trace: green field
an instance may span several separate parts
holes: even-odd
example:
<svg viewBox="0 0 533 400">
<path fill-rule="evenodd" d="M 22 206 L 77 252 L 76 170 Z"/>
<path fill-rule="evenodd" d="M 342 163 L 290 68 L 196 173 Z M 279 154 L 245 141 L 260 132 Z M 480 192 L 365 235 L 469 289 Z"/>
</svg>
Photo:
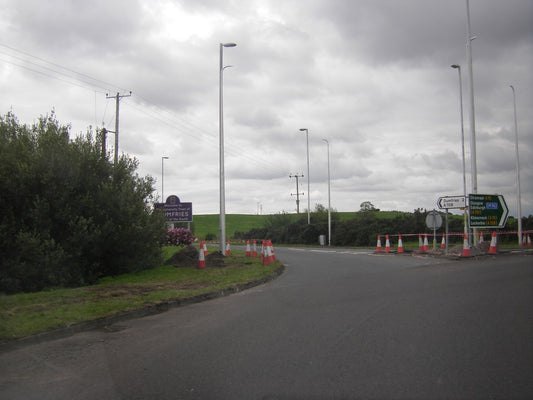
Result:
<svg viewBox="0 0 533 400">
<path fill-rule="evenodd" d="M 262 228 L 268 216 L 264 215 L 232 214 L 226 214 L 226 233 L 229 239 L 230 238 L 234 237 L 235 232 L 247 232 L 254 228 Z M 208 215 L 195 215 L 191 227 L 193 231 L 194 235 L 202 239 L 206 237 L 207 234 L 211 234 L 217 237 L 219 236 L 219 214 L 210 214 Z"/>
<path fill-rule="evenodd" d="M 236 232 L 247 232 L 254 228 L 263 228 L 265 223 L 270 215 L 234 214 L 226 214 L 226 233 L 228 238 L 234 237 Z M 205 215 L 195 215 L 191 227 L 195 236 L 204 239 L 208 233 L 219 237 L 219 214 L 207 214 Z M 374 213 L 376 217 L 382 219 L 393 218 L 403 213 L 395 211 L 379 211 Z M 343 221 L 355 218 L 358 212 L 336 212 L 339 221 Z M 305 213 L 299 214 L 290 214 L 294 221 L 299 217 L 305 218 Z"/>
</svg>

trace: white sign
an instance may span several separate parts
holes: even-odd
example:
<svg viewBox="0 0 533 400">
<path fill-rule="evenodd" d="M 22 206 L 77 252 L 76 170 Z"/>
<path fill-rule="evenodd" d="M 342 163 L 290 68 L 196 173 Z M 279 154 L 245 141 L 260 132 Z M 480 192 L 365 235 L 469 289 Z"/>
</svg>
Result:
<svg viewBox="0 0 533 400">
<path fill-rule="evenodd" d="M 444 197 L 440 197 L 437 202 L 438 207 L 441 209 L 461 209 L 466 207 L 465 196 L 446 196 Z"/>
<path fill-rule="evenodd" d="M 430 229 L 439 229 L 442 225 L 442 217 L 437 211 L 433 210 L 429 211 L 426 217 L 426 226 Z"/>
</svg>

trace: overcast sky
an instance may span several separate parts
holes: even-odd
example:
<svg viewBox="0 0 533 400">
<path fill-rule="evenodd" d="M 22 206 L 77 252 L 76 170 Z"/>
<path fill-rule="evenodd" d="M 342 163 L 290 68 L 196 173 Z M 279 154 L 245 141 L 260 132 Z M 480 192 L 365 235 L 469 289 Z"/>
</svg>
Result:
<svg viewBox="0 0 533 400">
<path fill-rule="evenodd" d="M 330 145 L 331 206 L 338 211 L 357 211 L 364 200 L 383 210 L 412 211 L 417 208 L 436 209 L 438 197 L 463 194 L 459 76 L 450 64 L 462 65 L 467 189 L 471 193 L 469 86 L 466 52 L 466 0 L 211 0 L 142 1 L 0 0 L 0 115 L 12 111 L 22 123 L 30 123 L 54 109 L 61 124 L 71 124 L 73 137 L 89 127 L 115 129 L 115 101 L 105 95 L 133 94 L 120 100 L 120 151 L 139 159 L 139 174 L 156 177 L 156 190 L 160 196 L 162 156 L 170 157 L 164 161 L 164 195 L 176 194 L 183 202 L 192 202 L 195 215 L 219 213 L 219 43 L 234 42 L 238 46 L 224 49 L 224 84 L 226 213 L 262 214 L 296 212 L 296 182 L 288 174 L 305 174 L 300 180 L 301 212 L 308 207 L 306 134 L 298 129 L 307 127 L 309 140 L 311 210 L 319 203 L 327 207 L 327 139 Z M 470 0 L 474 81 L 478 193 L 503 194 L 513 216 L 517 216 L 516 160 L 512 92 L 510 85 L 516 88 L 522 204 L 522 215 L 533 215 L 533 0 Z M 109 134 L 108 150 L 113 152 L 114 136 Z"/>
</svg>

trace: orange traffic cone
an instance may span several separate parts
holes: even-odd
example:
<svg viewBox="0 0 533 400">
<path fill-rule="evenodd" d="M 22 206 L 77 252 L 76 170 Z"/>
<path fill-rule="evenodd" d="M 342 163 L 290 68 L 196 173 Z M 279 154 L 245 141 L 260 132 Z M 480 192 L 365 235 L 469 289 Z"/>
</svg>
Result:
<svg viewBox="0 0 533 400">
<path fill-rule="evenodd" d="M 251 254 L 250 241 L 248 240 L 247 239 L 246 250 L 245 256 L 247 257 L 251 257 Z"/>
<path fill-rule="evenodd" d="M 272 240 L 269 240 L 270 256 L 270 260 L 271 262 L 275 262 L 276 260 L 275 254 L 274 252 L 273 245 L 271 241 Z"/>
<path fill-rule="evenodd" d="M 204 253 L 204 257 L 207 257 L 208 253 L 206 241 L 203 241 L 203 249 L 202 249 Z"/>
<path fill-rule="evenodd" d="M 230 244 L 230 240 L 228 240 L 226 246 L 226 256 L 230 255 L 231 251 Z"/>
<path fill-rule="evenodd" d="M 204 252 L 200 247 L 198 263 L 197 265 L 197 269 L 205 269 L 206 267 Z"/>
<path fill-rule="evenodd" d="M 480 244 L 484 242 L 483 232 L 480 232 L 479 242 Z"/>
<path fill-rule="evenodd" d="M 419 234 L 419 253 L 424 253 L 424 247 L 421 234 Z"/>
<path fill-rule="evenodd" d="M 389 236 L 390 235 L 386 235 L 386 243 L 385 250 L 388 254 L 391 250 Z"/>
<path fill-rule="evenodd" d="M 531 238 L 530 237 L 529 232 L 527 235 L 527 246 L 530 247 L 532 246 Z"/>
<path fill-rule="evenodd" d="M 428 236 L 429 235 L 425 234 L 424 241 L 424 250 L 426 253 L 429 249 Z"/>
<path fill-rule="evenodd" d="M 442 236 L 441 249 L 444 249 L 446 246 L 446 242 L 445 235 Z"/>
<path fill-rule="evenodd" d="M 269 265 L 270 263 L 269 251 L 269 247 L 265 241 L 264 242 L 263 251 L 262 264 L 265 265 Z"/>
<path fill-rule="evenodd" d="M 253 258 L 257 258 L 257 251 L 256 240 L 253 240 L 253 247 L 252 256 Z"/>
<path fill-rule="evenodd" d="M 497 235 L 495 231 L 493 231 L 490 245 L 488 254 L 497 254 Z"/>
<path fill-rule="evenodd" d="M 377 241 L 377 245 L 376 250 L 377 252 L 381 252 L 382 249 L 381 244 L 381 240 L 379 235 L 378 234 Z"/>
<path fill-rule="evenodd" d="M 469 257 L 471 256 L 470 252 L 470 248 L 468 242 L 468 238 L 467 234 L 464 234 L 464 241 L 462 255 L 460 256 L 465 257 Z"/>
<path fill-rule="evenodd" d="M 398 244 L 398 253 L 402 253 L 404 252 L 402 239 L 401 235 L 399 235 Z"/>
</svg>

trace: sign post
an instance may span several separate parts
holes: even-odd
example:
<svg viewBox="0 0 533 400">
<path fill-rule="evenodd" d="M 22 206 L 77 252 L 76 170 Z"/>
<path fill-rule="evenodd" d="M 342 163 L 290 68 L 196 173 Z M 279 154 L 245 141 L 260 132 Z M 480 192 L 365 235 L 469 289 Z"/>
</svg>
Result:
<svg viewBox="0 0 533 400">
<path fill-rule="evenodd" d="M 463 194 L 463 196 L 448 196 L 440 197 L 437 202 L 438 208 L 446 210 L 446 231 L 445 235 L 446 245 L 446 254 L 448 254 L 448 209 L 464 209 L 464 232 L 466 235 L 468 231 L 467 224 L 466 197 Z"/>
<path fill-rule="evenodd" d="M 433 250 L 437 249 L 436 248 L 436 230 L 442 226 L 442 217 L 439 212 L 435 211 L 437 210 L 433 210 L 429 212 L 428 213 L 426 217 L 426 226 L 431 229 L 433 229 Z"/>
<path fill-rule="evenodd" d="M 503 228 L 506 223 L 508 215 L 508 209 L 503 195 L 473 194 L 469 194 L 470 219 L 469 223 L 471 227 L 481 227 Z"/>
</svg>

